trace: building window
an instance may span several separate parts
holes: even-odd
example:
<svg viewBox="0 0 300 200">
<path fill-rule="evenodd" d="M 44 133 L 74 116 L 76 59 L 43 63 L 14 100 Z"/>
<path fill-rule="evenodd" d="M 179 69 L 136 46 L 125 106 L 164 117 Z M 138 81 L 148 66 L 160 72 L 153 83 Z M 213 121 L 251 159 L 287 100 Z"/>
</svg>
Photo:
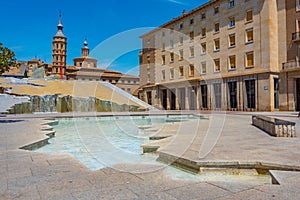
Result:
<svg viewBox="0 0 300 200">
<path fill-rule="evenodd" d="M 189 67 L 189 76 L 194 77 L 195 72 L 195 68 L 194 65 L 191 64 Z"/>
<path fill-rule="evenodd" d="M 183 24 L 182 22 L 179 26 L 180 31 L 182 28 L 183 30 Z"/>
<path fill-rule="evenodd" d="M 174 61 L 174 53 L 172 51 L 170 54 L 170 63 L 173 63 Z"/>
<path fill-rule="evenodd" d="M 127 88 L 127 92 L 130 93 L 131 93 L 131 88 Z"/>
<path fill-rule="evenodd" d="M 202 28 L 201 33 L 202 37 L 206 37 L 206 28 Z"/>
<path fill-rule="evenodd" d="M 174 41 L 172 40 L 170 40 L 170 47 L 173 48 L 174 48 Z"/>
<path fill-rule="evenodd" d="M 253 11 L 252 10 L 248 10 L 246 14 L 246 22 L 249 22 L 253 20 Z"/>
<path fill-rule="evenodd" d="M 228 82 L 228 86 L 229 98 L 229 107 L 232 109 L 236 109 L 237 107 L 237 81 L 230 81 L 232 82 Z"/>
<path fill-rule="evenodd" d="M 184 76 L 184 71 L 183 66 L 180 66 L 179 69 L 179 76 L 182 76 L 180 77 Z"/>
<path fill-rule="evenodd" d="M 231 34 L 230 36 L 229 34 L 229 47 L 234 47 L 236 44 L 235 38 L 235 34 Z"/>
<path fill-rule="evenodd" d="M 179 40 L 181 46 L 182 44 L 183 46 L 183 39 L 184 41 L 183 37 L 180 37 L 180 42 Z"/>
<path fill-rule="evenodd" d="M 181 62 L 184 58 L 183 54 L 183 50 L 180 50 L 179 53 L 179 59 Z"/>
<path fill-rule="evenodd" d="M 219 23 L 215 23 L 214 32 L 219 32 L 220 31 L 220 27 Z"/>
<path fill-rule="evenodd" d="M 194 19 L 190 19 L 190 25 L 193 25 L 194 23 Z"/>
<path fill-rule="evenodd" d="M 214 72 L 220 72 L 220 59 L 215 59 L 214 62 Z"/>
<path fill-rule="evenodd" d="M 214 14 L 218 14 L 219 12 L 219 7 L 217 6 L 215 7 L 214 8 Z"/>
<path fill-rule="evenodd" d="M 255 95 L 256 91 L 255 86 L 255 80 L 246 80 L 245 83 L 247 98 L 247 103 L 246 105 L 248 109 L 255 109 L 256 105 L 256 99 Z"/>
<path fill-rule="evenodd" d="M 147 103 L 150 105 L 152 105 L 152 92 L 150 91 L 148 92 L 146 92 L 147 99 Z"/>
<path fill-rule="evenodd" d="M 190 56 L 193 57 L 194 57 L 194 47 L 190 47 Z"/>
<path fill-rule="evenodd" d="M 220 39 L 215 39 L 214 42 L 214 51 L 220 51 Z"/>
<path fill-rule="evenodd" d="M 246 32 L 246 43 L 252 43 L 254 39 L 253 38 L 253 29 L 251 28 L 252 29 L 247 29 Z"/>
<path fill-rule="evenodd" d="M 201 72 L 202 74 L 206 74 L 207 71 L 206 66 L 206 62 L 202 62 L 201 65 Z"/>
<path fill-rule="evenodd" d="M 162 55 L 162 65 L 165 65 L 166 64 L 166 60 L 165 55 Z"/>
<path fill-rule="evenodd" d="M 194 40 L 194 32 L 192 32 L 194 31 L 190 32 L 190 40 Z"/>
<path fill-rule="evenodd" d="M 170 68 L 170 79 L 174 79 L 174 68 Z"/>
<path fill-rule="evenodd" d="M 201 15 L 201 19 L 204 20 L 206 17 L 206 13 L 202 13 Z"/>
<path fill-rule="evenodd" d="M 165 51 L 165 43 L 162 43 L 162 51 Z"/>
<path fill-rule="evenodd" d="M 229 20 L 229 28 L 231 28 L 235 27 L 235 17 L 230 17 Z"/>
<path fill-rule="evenodd" d="M 229 56 L 229 69 L 231 70 L 236 69 L 236 57 L 234 54 L 233 56 Z"/>
<path fill-rule="evenodd" d="M 166 76 L 165 75 L 165 70 L 162 70 L 162 80 L 165 80 Z"/>
<path fill-rule="evenodd" d="M 229 9 L 230 8 L 234 7 L 235 3 L 235 1 L 233 0 L 229 0 L 228 7 L 229 5 Z"/>
<path fill-rule="evenodd" d="M 299 11 L 300 9 L 300 0 L 296 0 L 296 11 Z"/>
<path fill-rule="evenodd" d="M 201 53 L 202 55 L 206 54 L 206 43 L 202 43 L 201 46 Z"/>
<path fill-rule="evenodd" d="M 202 85 L 200 86 L 201 94 L 201 108 L 203 109 L 207 109 L 208 107 L 208 90 L 207 85 Z"/>
<path fill-rule="evenodd" d="M 165 32 L 163 31 L 162 33 L 162 37 L 165 37 Z"/>
<path fill-rule="evenodd" d="M 246 67 L 253 67 L 254 65 L 254 52 L 247 52 L 246 55 Z"/>
</svg>

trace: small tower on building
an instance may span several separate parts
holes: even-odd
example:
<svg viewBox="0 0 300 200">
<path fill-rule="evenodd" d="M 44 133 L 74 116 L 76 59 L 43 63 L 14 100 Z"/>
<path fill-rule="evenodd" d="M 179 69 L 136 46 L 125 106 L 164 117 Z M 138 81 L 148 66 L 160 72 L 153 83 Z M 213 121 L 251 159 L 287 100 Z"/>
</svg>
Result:
<svg viewBox="0 0 300 200">
<path fill-rule="evenodd" d="M 63 32 L 63 29 L 61 12 L 60 11 L 59 20 L 57 27 L 58 30 L 56 34 L 53 38 L 52 47 L 52 66 L 53 64 L 52 70 L 52 74 L 60 75 L 61 80 L 62 79 L 66 72 L 66 63 L 67 43 L 67 39 Z"/>
<path fill-rule="evenodd" d="M 79 68 L 97 68 L 97 60 L 93 58 L 89 57 L 89 52 L 88 43 L 86 39 L 84 41 L 84 45 L 82 49 L 82 56 L 78 58 L 75 58 L 74 61 L 74 66 L 78 67 Z"/>
</svg>

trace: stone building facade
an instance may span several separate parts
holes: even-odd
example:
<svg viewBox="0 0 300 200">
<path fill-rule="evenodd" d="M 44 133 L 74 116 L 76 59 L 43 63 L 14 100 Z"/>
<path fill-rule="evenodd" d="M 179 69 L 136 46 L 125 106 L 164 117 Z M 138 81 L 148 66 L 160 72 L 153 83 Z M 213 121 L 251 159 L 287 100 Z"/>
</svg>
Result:
<svg viewBox="0 0 300 200">
<path fill-rule="evenodd" d="M 282 64 L 294 59 L 293 54 L 296 49 L 289 49 L 292 35 L 295 30 L 289 23 L 290 17 L 288 7 L 292 10 L 296 18 L 297 12 L 294 4 L 297 0 L 286 1 L 282 0 L 212 0 L 189 12 L 184 11 L 182 15 L 170 21 L 156 29 L 141 36 L 143 43 L 143 48 L 140 54 L 140 87 L 139 95 L 144 101 L 163 109 L 172 110 L 228 110 L 251 111 L 274 111 L 282 109 L 296 109 L 292 107 L 287 108 L 284 96 L 285 91 L 282 76 Z"/>
<path fill-rule="evenodd" d="M 286 62 L 282 66 L 282 72 L 280 75 L 280 109 L 282 110 L 291 111 L 295 110 L 300 111 L 300 0 L 291 0 L 290 1 L 286 1 L 287 5 L 285 10 L 287 18 L 286 19 L 286 30 L 282 30 L 282 34 L 286 34 L 286 44 L 285 48 L 287 51 L 286 58 Z"/>
<path fill-rule="evenodd" d="M 97 60 L 89 56 L 89 49 L 87 40 L 85 39 L 83 48 L 82 49 L 82 56 L 74 59 L 74 66 L 66 66 L 66 76 L 68 80 L 91 81 L 100 81 L 107 82 L 114 85 L 131 94 L 137 95 L 137 90 L 139 87 L 139 77 L 131 75 L 125 74 L 112 70 L 97 68 Z"/>
</svg>

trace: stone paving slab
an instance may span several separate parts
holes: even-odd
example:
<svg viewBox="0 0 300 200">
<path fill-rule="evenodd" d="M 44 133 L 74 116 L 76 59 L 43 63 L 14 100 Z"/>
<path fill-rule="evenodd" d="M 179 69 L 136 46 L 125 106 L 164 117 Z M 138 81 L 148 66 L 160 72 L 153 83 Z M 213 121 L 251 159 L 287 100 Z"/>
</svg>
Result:
<svg viewBox="0 0 300 200">
<path fill-rule="evenodd" d="M 298 199 L 300 195 L 300 190 L 298 186 L 300 182 L 300 173 L 296 172 L 285 173 L 274 171 L 280 181 L 280 185 L 257 185 L 248 183 L 214 182 L 205 182 L 174 180 L 165 174 L 163 169 L 153 170 L 157 166 L 131 166 L 127 164 L 120 166 L 124 171 L 117 170 L 111 167 L 92 172 L 68 154 L 58 154 L 52 155 L 20 150 L 19 147 L 37 141 L 46 137 L 40 130 L 44 121 L 36 118 L 32 119 L 28 116 L 21 121 L 10 123 L 0 123 L 0 165 L 0 199 L 101 199 Z M 276 140 L 271 138 L 250 125 L 248 119 L 250 115 L 233 115 L 226 119 L 224 130 L 217 145 L 203 161 L 231 161 L 237 159 L 245 162 L 251 160 L 255 161 L 257 158 L 264 159 L 269 162 L 278 159 L 279 163 L 284 162 L 291 164 L 299 164 L 299 140 Z M 173 142 L 177 145 L 191 143 L 191 149 L 182 155 L 200 160 L 197 155 L 193 155 L 197 151 L 197 147 L 202 141 L 200 137 L 191 142 L 182 135 Z M 138 171 L 150 171 L 146 173 L 129 173 L 130 169 Z M 169 144 L 169 152 L 176 148 Z M 183 137 L 182 144 L 178 139 Z"/>
</svg>

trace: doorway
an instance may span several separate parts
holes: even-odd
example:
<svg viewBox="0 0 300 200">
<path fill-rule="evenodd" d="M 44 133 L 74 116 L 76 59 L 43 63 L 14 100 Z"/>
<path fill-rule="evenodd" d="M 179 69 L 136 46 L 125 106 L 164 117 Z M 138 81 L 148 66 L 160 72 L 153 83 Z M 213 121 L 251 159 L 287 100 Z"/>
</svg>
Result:
<svg viewBox="0 0 300 200">
<path fill-rule="evenodd" d="M 246 80 L 245 82 L 247 98 L 247 108 L 250 109 L 255 109 L 256 107 L 256 93 L 255 84 L 255 80 Z"/>
<path fill-rule="evenodd" d="M 297 111 L 300 111 L 300 79 L 298 79 L 300 78 L 296 79 L 296 100 L 297 104 L 296 107 Z"/>
<path fill-rule="evenodd" d="M 162 103 L 161 101 L 163 109 L 166 110 L 167 110 L 167 89 L 163 89 L 161 95 L 162 93 Z"/>
<path fill-rule="evenodd" d="M 171 92 L 170 99 L 170 106 L 171 110 L 176 110 L 176 96 L 175 92 L 176 94 L 176 89 L 173 89 L 169 92 Z"/>
</svg>

